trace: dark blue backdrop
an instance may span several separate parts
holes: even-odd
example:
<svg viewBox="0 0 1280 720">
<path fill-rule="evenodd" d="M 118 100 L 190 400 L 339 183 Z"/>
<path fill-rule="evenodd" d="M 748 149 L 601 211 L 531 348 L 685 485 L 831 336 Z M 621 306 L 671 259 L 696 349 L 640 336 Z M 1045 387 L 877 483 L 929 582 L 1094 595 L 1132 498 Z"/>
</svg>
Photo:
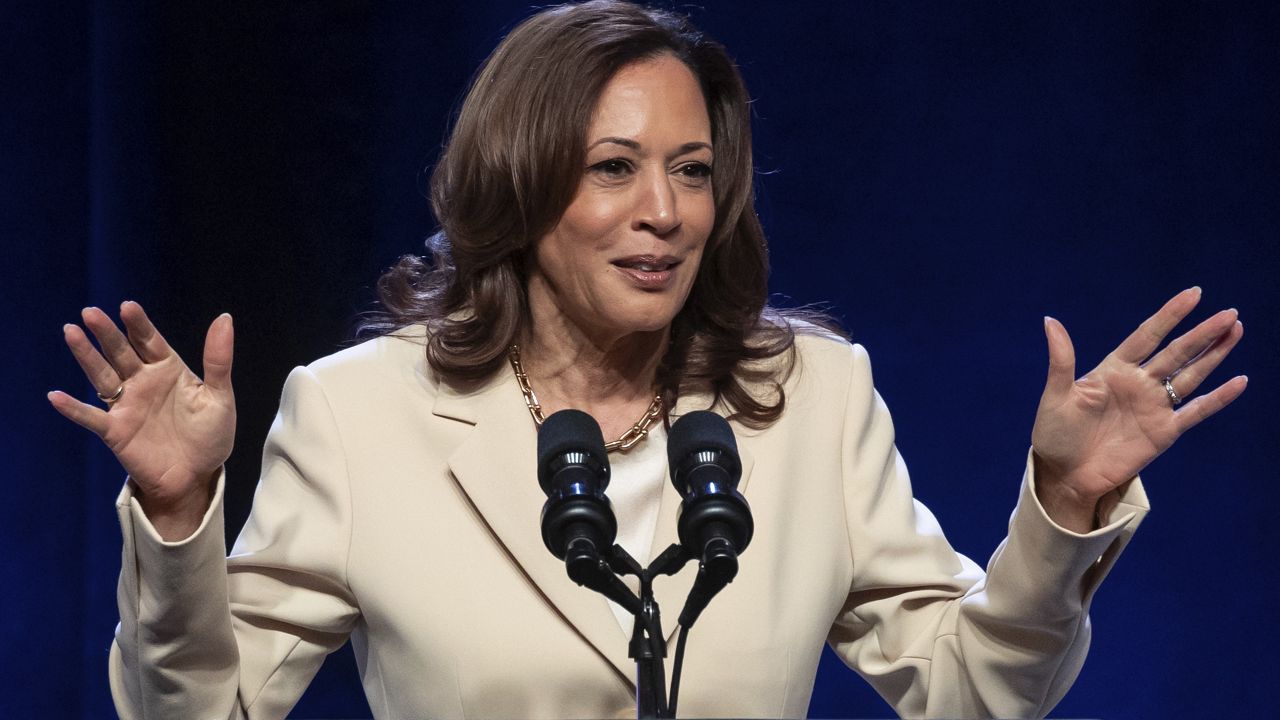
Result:
<svg viewBox="0 0 1280 720">
<path fill-rule="evenodd" d="M 1275 491 L 1277 293 L 1280 181 L 1280 13 L 1272 2 L 1172 3 L 704 2 L 685 8 L 737 56 L 755 99 L 761 213 L 773 244 L 774 290 L 797 302 L 829 300 L 856 340 L 868 346 L 920 496 L 937 513 L 957 549 L 984 560 L 1001 537 L 1013 502 L 1045 366 L 1041 315 L 1063 319 L 1086 370 L 1167 297 L 1192 283 L 1204 286 L 1206 309 L 1239 306 L 1247 330 L 1243 343 L 1216 378 L 1248 371 L 1252 384 L 1238 404 L 1191 434 L 1145 472 L 1154 511 L 1094 603 L 1094 649 L 1075 688 L 1054 714 L 1154 718 L 1267 713 L 1276 663 Z M 95 438 L 60 418 L 44 401 L 49 388 L 89 393 L 60 336 L 83 305 L 141 300 L 186 358 L 197 363 L 204 326 L 224 309 L 237 317 L 236 383 L 241 415 L 229 497 L 233 527 L 247 513 L 262 443 L 288 369 L 339 348 L 379 271 L 431 231 L 422 180 L 470 74 L 508 27 L 529 12 L 527 2 L 478 0 L 393 7 L 379 3 L 112 3 L 82 2 L 0 4 L 0 226 L 6 271 L 0 290 L 11 346 L 4 352 L 3 469 L 2 716 L 99 718 L 111 714 L 105 676 L 120 546 L 111 505 L 122 475 Z M 883 716 L 890 712 L 858 678 L 827 658 L 810 708 L 814 716 Z M 366 714 L 348 653 L 333 657 L 295 713 L 298 718 Z"/>
</svg>

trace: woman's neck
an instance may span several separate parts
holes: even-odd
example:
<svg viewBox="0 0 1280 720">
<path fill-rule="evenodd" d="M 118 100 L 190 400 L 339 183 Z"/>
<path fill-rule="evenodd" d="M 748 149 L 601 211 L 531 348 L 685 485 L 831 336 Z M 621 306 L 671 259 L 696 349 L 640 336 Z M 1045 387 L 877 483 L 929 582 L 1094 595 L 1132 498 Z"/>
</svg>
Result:
<svg viewBox="0 0 1280 720">
<path fill-rule="evenodd" d="M 668 329 L 615 334 L 594 328 L 584 328 L 553 305 L 531 301 L 531 323 L 521 339 L 521 362 L 546 416 L 568 407 L 583 410 L 597 419 L 607 440 L 619 435 L 637 421 L 654 397 L 656 373 L 668 346 Z"/>
</svg>

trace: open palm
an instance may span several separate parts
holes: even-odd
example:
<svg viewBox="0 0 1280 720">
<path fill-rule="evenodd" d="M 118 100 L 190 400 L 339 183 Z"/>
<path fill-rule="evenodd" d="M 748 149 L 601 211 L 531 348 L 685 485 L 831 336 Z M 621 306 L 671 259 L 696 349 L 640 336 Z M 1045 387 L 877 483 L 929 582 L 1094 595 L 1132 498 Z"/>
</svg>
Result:
<svg viewBox="0 0 1280 720">
<path fill-rule="evenodd" d="M 102 348 L 100 353 L 79 326 L 69 324 L 64 327 L 64 339 L 100 396 L 108 399 L 120 392 L 106 410 L 81 402 L 60 390 L 49 394 L 50 403 L 63 415 L 100 436 L 130 476 L 149 515 L 154 508 L 162 513 L 206 506 L 211 479 L 230 454 L 234 440 L 235 408 L 230 376 L 233 339 L 232 321 L 226 314 L 216 319 L 208 330 L 204 353 L 204 381 L 193 373 L 159 333 L 138 303 L 128 302 L 121 306 L 121 317 L 128 332 L 128 337 L 98 308 L 86 308 L 81 317 Z"/>
<path fill-rule="evenodd" d="M 1171 299 L 1090 372 L 1076 379 L 1074 349 L 1065 328 L 1056 320 L 1045 318 L 1050 360 L 1049 378 L 1037 412 L 1032 438 L 1041 484 L 1060 484 L 1052 489 L 1089 506 L 1133 477 L 1177 440 L 1183 433 L 1232 402 L 1245 388 L 1248 379 L 1241 375 L 1177 408 L 1164 384 L 1167 377 L 1177 399 L 1190 396 L 1242 338 L 1243 328 L 1234 309 L 1222 310 L 1155 353 L 1169 332 L 1195 307 L 1201 297 L 1199 288 L 1190 288 Z"/>
</svg>

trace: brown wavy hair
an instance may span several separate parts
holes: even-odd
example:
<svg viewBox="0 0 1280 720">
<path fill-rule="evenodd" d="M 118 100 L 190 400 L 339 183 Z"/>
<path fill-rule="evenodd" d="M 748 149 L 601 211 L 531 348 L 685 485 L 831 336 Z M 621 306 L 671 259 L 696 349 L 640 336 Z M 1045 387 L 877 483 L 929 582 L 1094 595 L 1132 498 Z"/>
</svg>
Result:
<svg viewBox="0 0 1280 720">
<path fill-rule="evenodd" d="M 765 236 L 755 212 L 748 94 L 736 67 L 721 45 L 701 33 L 683 15 L 618 0 L 594 0 L 545 9 L 520 23 L 496 48 L 476 74 L 431 179 L 431 203 L 441 229 L 427 241 L 431 262 L 412 255 L 401 258 L 377 283 L 382 309 L 361 323 L 359 334 L 382 335 L 416 323 L 428 327 L 426 355 L 432 369 L 447 382 L 467 383 L 487 378 L 505 364 L 507 351 L 529 319 L 525 282 L 533 245 L 553 228 L 574 197 L 581 179 L 586 135 L 598 97 L 616 72 L 632 63 L 667 53 L 681 60 L 699 80 L 708 111 L 716 160 L 711 171 L 716 218 L 690 296 L 672 323 L 669 345 L 656 380 L 669 409 L 683 392 L 707 391 L 730 408 L 732 417 L 751 427 L 765 427 L 779 417 L 786 403 L 782 385 L 795 364 L 795 332 L 815 325 L 838 332 L 830 318 L 812 309 L 782 310 L 767 306 L 768 259 Z"/>
</svg>

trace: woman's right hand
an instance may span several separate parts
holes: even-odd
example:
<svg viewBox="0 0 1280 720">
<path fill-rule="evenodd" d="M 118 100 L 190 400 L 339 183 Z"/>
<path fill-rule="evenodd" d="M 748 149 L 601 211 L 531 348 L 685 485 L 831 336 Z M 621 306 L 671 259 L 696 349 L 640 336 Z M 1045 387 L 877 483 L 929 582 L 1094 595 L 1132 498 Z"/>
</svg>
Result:
<svg viewBox="0 0 1280 720">
<path fill-rule="evenodd" d="M 137 302 L 123 302 L 120 313 L 128 336 L 98 307 L 82 310 L 83 323 L 94 335 L 102 351 L 95 348 L 81 328 L 71 323 L 64 326 L 65 341 L 100 396 L 108 399 L 123 387 L 123 392 L 104 409 L 81 402 L 62 391 L 49 392 L 49 402 L 65 417 L 97 434 L 115 454 L 135 486 L 135 497 L 160 535 L 170 541 L 190 537 L 207 511 L 219 470 L 232 451 L 235 429 L 235 407 L 231 381 L 233 322 L 227 313 L 215 319 L 207 332 L 203 357 L 204 380 L 195 375 L 161 336 Z"/>
</svg>

